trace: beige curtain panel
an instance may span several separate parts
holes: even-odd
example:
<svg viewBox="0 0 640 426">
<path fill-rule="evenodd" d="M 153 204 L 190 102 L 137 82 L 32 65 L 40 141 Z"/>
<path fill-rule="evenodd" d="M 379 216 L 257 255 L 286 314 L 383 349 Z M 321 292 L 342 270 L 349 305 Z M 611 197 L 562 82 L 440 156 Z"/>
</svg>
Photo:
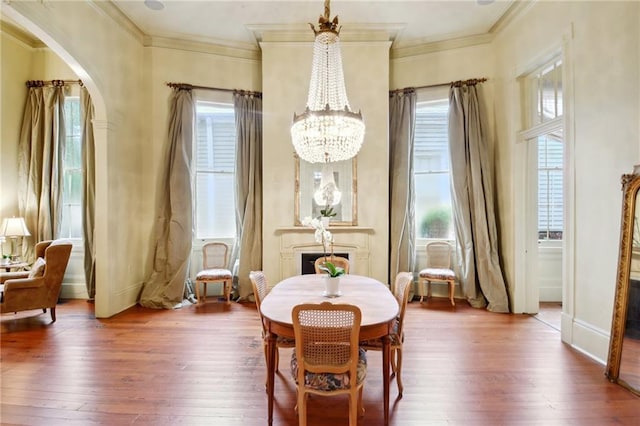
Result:
<svg viewBox="0 0 640 426">
<path fill-rule="evenodd" d="M 463 292 L 473 307 L 484 307 L 493 312 L 509 312 L 509 302 L 498 255 L 498 240 L 494 207 L 493 176 L 487 144 L 483 130 L 484 121 L 477 85 L 468 85 L 452 86 L 450 90 L 449 131 L 451 158 L 452 192 L 456 241 L 456 257 L 461 275 L 460 279 Z"/>
<path fill-rule="evenodd" d="M 245 299 L 254 292 L 249 277 L 249 271 L 262 269 L 262 101 L 260 93 L 234 92 L 234 104 L 237 136 L 236 153 L 236 241 L 233 252 L 232 261 L 239 257 L 238 280 L 238 294 L 240 299 Z"/>
<path fill-rule="evenodd" d="M 95 299 L 95 244 L 94 240 L 95 220 L 95 145 L 93 129 L 94 109 L 88 90 L 84 87 L 80 87 L 80 103 L 81 123 L 83 127 L 81 144 L 82 150 L 83 220 L 84 258 L 84 266 L 86 285 L 89 299 Z"/>
<path fill-rule="evenodd" d="M 18 149 L 18 190 L 19 213 L 24 218 L 31 235 L 23 246 L 22 258 L 30 262 L 34 260 L 34 248 L 36 242 L 55 239 L 58 233 L 61 220 L 62 172 L 62 163 L 65 147 L 64 104 L 64 87 L 58 85 L 52 86 L 29 87 L 24 112 Z"/>
<path fill-rule="evenodd" d="M 389 180 L 390 202 L 389 210 L 390 214 L 390 248 L 389 283 L 393 281 L 394 277 L 401 271 L 413 271 L 415 264 L 415 219 L 414 202 L 415 194 L 413 174 L 413 149 L 415 128 L 416 96 L 415 90 L 406 90 L 402 92 L 391 92 L 390 97 L 390 116 L 389 133 L 390 149 Z"/>
<path fill-rule="evenodd" d="M 165 165 L 160 187 L 166 190 L 161 190 L 156 211 L 156 220 L 154 227 L 151 270 L 143 285 L 139 302 L 143 306 L 153 308 L 163 308 L 168 309 L 180 307 L 183 299 L 185 284 L 189 271 L 189 262 L 192 246 L 192 203 L 191 170 L 192 147 L 194 131 L 195 105 L 191 91 L 183 88 L 173 88 L 170 97 L 168 138 Z"/>
</svg>

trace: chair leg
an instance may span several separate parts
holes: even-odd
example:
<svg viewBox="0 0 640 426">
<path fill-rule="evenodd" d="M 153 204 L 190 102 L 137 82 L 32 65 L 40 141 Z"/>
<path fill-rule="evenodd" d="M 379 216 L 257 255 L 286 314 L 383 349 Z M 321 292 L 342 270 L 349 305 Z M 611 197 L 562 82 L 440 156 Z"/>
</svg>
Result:
<svg viewBox="0 0 640 426">
<path fill-rule="evenodd" d="M 199 295 L 200 282 L 198 281 L 195 282 L 196 297 L 197 303 L 200 303 L 200 293 Z"/>
<path fill-rule="evenodd" d="M 204 303 L 206 302 L 207 290 L 207 281 L 203 282 L 203 292 L 202 296 L 203 302 Z"/>
<path fill-rule="evenodd" d="M 402 397 L 403 393 L 403 385 L 401 377 L 402 361 L 402 348 L 401 346 L 396 349 L 397 361 L 397 365 L 396 378 L 398 389 L 399 396 Z"/>
<path fill-rule="evenodd" d="M 52 320 L 52 322 L 55 322 L 56 320 L 55 306 L 50 308 L 50 312 Z"/>
<path fill-rule="evenodd" d="M 297 393 L 298 394 L 298 398 L 297 406 L 298 410 L 299 426 L 307 426 L 307 409 L 306 405 L 307 400 L 305 392 L 299 389 Z"/>
<path fill-rule="evenodd" d="M 357 426 L 358 410 L 359 405 L 358 404 L 360 392 L 357 389 L 354 393 L 353 389 L 349 394 L 349 426 Z M 353 384 L 350 386 L 354 386 Z"/>
<path fill-rule="evenodd" d="M 395 348 L 391 348 L 390 355 L 392 371 L 391 376 L 392 377 L 394 376 L 397 370 L 397 365 L 396 356 L 397 358 L 396 350 Z"/>
<path fill-rule="evenodd" d="M 455 283 L 454 281 L 450 281 L 448 282 L 449 286 L 449 296 L 452 306 L 455 306 L 454 296 L 455 290 Z"/>
<path fill-rule="evenodd" d="M 432 295 L 431 282 L 430 280 L 427 280 L 427 298 L 431 298 Z"/>
<path fill-rule="evenodd" d="M 424 280 L 420 279 L 418 280 L 418 284 L 420 295 L 420 303 L 424 302 L 423 301 L 424 295 L 424 284 L 425 284 Z"/>
</svg>

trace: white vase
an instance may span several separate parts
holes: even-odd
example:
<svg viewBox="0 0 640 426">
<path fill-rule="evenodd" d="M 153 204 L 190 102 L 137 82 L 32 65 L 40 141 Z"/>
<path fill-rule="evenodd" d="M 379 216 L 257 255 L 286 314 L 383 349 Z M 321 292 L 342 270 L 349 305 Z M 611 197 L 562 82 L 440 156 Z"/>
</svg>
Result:
<svg viewBox="0 0 640 426">
<path fill-rule="evenodd" d="M 322 216 L 320 219 L 322 224 L 325 229 L 328 229 L 330 221 L 330 217 L 328 217 Z"/>
<path fill-rule="evenodd" d="M 324 295 L 327 297 L 336 297 L 340 295 L 339 285 L 340 283 L 340 277 L 332 277 L 326 274 L 325 279 L 325 290 Z"/>
</svg>

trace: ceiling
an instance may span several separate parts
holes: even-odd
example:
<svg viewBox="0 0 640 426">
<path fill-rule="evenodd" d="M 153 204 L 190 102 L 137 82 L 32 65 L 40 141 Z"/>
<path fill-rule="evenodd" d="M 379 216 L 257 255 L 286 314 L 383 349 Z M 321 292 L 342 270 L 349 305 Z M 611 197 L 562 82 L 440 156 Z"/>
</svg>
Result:
<svg viewBox="0 0 640 426">
<path fill-rule="evenodd" d="M 287 29 L 304 29 L 313 37 L 307 23 L 317 24 L 318 18 L 324 11 L 324 0 L 253 1 L 223 0 L 204 1 L 176 0 L 112 0 L 113 4 L 140 30 L 149 36 L 236 46 L 240 48 L 257 49 L 261 30 L 278 28 Z M 369 28 L 390 30 L 394 48 L 398 48 L 455 39 L 489 34 L 493 28 L 515 3 L 511 0 L 358 0 L 332 0 L 331 5 L 331 18 L 338 14 L 343 34 L 354 28 Z M 164 6 L 161 10 L 153 10 L 144 3 L 149 3 Z"/>
</svg>

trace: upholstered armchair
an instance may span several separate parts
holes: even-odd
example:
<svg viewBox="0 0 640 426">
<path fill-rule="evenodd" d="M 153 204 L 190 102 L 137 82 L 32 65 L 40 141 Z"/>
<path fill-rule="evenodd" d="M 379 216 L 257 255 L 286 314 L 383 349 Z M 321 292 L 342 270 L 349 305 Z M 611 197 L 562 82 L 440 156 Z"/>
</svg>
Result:
<svg viewBox="0 0 640 426">
<path fill-rule="evenodd" d="M 72 244 L 67 240 L 44 241 L 36 244 L 35 250 L 37 258 L 30 271 L 8 273 L 0 275 L 0 292 L 1 296 L 0 313 L 15 312 L 42 308 L 44 313 L 49 307 L 52 321 L 56 321 L 55 309 L 59 296 L 65 271 L 71 254 Z"/>
</svg>

